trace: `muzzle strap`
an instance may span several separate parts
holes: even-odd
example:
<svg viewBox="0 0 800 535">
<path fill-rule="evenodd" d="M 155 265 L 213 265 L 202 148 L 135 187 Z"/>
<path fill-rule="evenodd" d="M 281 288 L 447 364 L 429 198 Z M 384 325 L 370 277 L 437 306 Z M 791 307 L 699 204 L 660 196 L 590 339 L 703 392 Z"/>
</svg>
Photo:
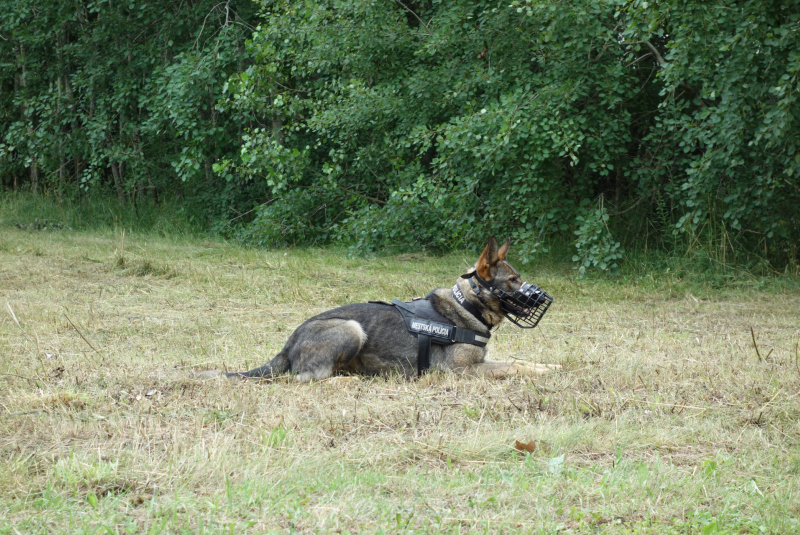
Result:
<svg viewBox="0 0 800 535">
<path fill-rule="evenodd" d="M 470 283 L 474 290 L 476 286 L 475 280 L 477 280 L 479 285 L 491 291 L 493 289 L 490 283 L 478 275 L 477 271 L 473 271 L 473 272 L 461 275 L 461 278 L 468 279 L 470 280 Z"/>
</svg>

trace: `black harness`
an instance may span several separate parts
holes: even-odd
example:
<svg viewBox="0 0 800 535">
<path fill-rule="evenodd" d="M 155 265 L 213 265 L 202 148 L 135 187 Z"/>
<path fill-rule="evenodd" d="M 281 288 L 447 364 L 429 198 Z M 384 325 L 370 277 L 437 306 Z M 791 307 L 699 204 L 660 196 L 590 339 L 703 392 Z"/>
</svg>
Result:
<svg viewBox="0 0 800 535">
<path fill-rule="evenodd" d="M 417 369 L 419 376 L 430 368 L 430 360 L 431 344 L 444 345 L 451 345 L 455 343 L 465 343 L 485 348 L 491 337 L 490 333 L 484 334 L 468 329 L 455 326 L 450 320 L 436 311 L 428 298 L 419 298 L 409 302 L 403 302 L 394 298 L 391 304 L 403 317 L 408 331 L 418 337 L 418 350 Z M 469 303 L 475 310 L 475 312 L 465 307 L 483 323 L 486 324 L 475 306 Z M 453 293 L 457 300 L 461 292 L 454 286 Z M 373 303 L 390 304 L 378 301 L 369 301 Z"/>
</svg>

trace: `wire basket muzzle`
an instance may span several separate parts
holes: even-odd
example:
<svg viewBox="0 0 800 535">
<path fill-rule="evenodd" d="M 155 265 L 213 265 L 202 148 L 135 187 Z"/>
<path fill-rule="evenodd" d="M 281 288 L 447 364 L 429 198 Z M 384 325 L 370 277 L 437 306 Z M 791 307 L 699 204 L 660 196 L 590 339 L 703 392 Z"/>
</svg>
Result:
<svg viewBox="0 0 800 535">
<path fill-rule="evenodd" d="M 503 295 L 498 295 L 501 299 L 501 309 L 508 320 L 522 328 L 532 328 L 536 327 L 543 316 L 553 302 L 553 298 L 536 285 L 524 282 L 521 287 L 512 294 L 501 291 Z"/>
</svg>

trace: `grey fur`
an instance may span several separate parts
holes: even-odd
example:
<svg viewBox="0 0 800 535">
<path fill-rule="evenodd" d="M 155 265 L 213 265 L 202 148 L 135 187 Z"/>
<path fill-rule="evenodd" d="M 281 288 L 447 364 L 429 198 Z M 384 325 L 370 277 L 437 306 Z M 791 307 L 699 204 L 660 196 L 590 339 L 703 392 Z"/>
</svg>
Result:
<svg viewBox="0 0 800 535">
<path fill-rule="evenodd" d="M 403 318 L 393 307 L 375 303 L 359 303 L 344 306 L 324 312 L 307 320 L 293 332 L 280 352 L 269 362 L 250 371 L 227 373 L 230 378 L 261 378 L 292 372 L 301 381 L 326 379 L 338 371 L 367 375 L 399 373 L 409 377 L 416 375 L 418 346 L 416 337 L 407 331 Z M 464 343 L 457 343 L 448 346 L 432 345 L 430 360 L 431 369 L 500 376 L 512 373 L 541 374 L 556 366 L 540 365 L 533 368 L 514 363 L 485 361 L 488 349 Z M 501 248 L 492 236 L 474 268 L 485 279 L 511 293 L 520 287 L 523 282 L 518 273 L 506 262 L 509 240 Z M 450 288 L 438 288 L 428 294 L 434 309 L 457 325 L 487 336 L 489 329 L 481 321 L 473 316 L 454 299 Z M 498 298 L 487 291 L 474 292 L 467 279 L 459 277 L 456 283 L 466 298 L 482 311 L 484 321 L 492 327 L 503 320 Z"/>
</svg>

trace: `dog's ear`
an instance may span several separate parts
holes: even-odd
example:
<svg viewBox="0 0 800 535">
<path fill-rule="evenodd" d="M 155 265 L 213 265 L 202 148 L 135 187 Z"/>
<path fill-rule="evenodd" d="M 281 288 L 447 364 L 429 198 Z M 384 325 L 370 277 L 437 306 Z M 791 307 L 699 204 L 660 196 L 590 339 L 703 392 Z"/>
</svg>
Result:
<svg viewBox="0 0 800 535">
<path fill-rule="evenodd" d="M 506 241 L 500 248 L 498 251 L 498 256 L 499 260 L 504 261 L 506 260 L 507 255 L 510 245 L 510 238 L 506 240 Z"/>
<path fill-rule="evenodd" d="M 480 277 L 486 280 L 491 280 L 491 273 L 490 268 L 495 265 L 496 265 L 499 260 L 498 251 L 498 245 L 495 237 L 491 236 L 483 252 L 478 260 L 476 270 Z"/>
</svg>

